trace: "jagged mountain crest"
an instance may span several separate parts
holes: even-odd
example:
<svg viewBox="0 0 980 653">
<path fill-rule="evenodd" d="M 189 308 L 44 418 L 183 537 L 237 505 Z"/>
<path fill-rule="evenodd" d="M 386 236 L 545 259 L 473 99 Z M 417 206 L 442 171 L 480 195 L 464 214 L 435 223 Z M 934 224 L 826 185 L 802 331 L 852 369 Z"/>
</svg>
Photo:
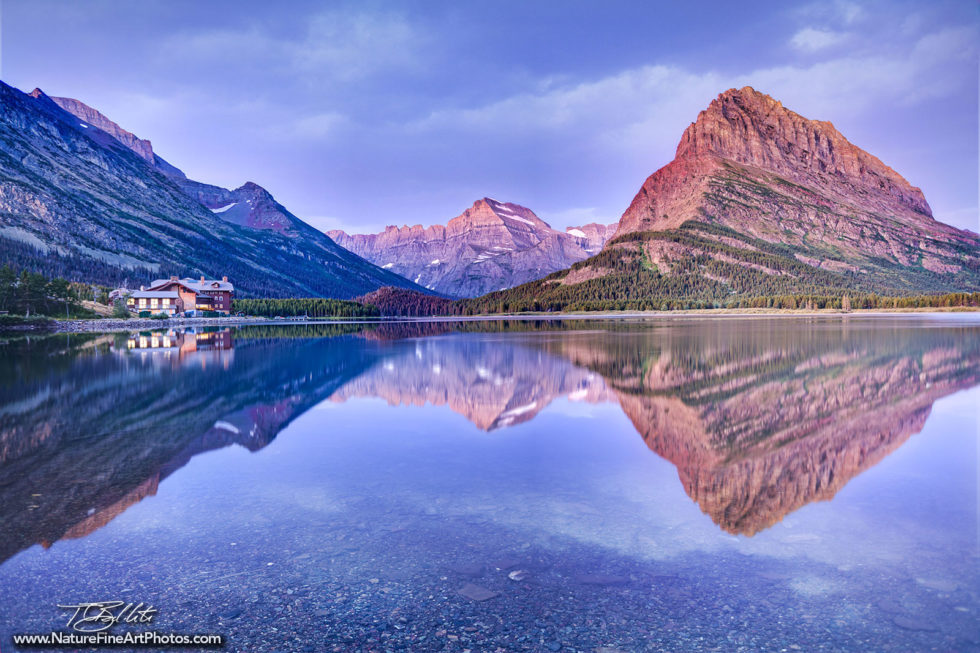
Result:
<svg viewBox="0 0 980 653">
<path fill-rule="evenodd" d="M 915 187 L 881 160 L 851 143 L 828 121 L 810 120 L 786 108 L 779 101 L 748 86 L 741 89 L 730 89 L 720 94 L 685 131 L 677 147 L 675 159 L 709 153 L 740 163 L 800 177 L 818 178 L 824 174 L 848 179 L 851 184 L 858 180 L 868 190 L 896 198 L 914 210 L 925 215 L 933 215 L 920 188 Z"/>
<path fill-rule="evenodd" d="M 220 218 L 230 223 L 255 229 L 266 229 L 293 236 L 298 235 L 313 236 L 311 228 L 277 202 L 267 190 L 255 183 L 250 181 L 232 190 L 188 179 L 184 173 L 161 158 L 154 152 L 150 141 L 140 138 L 122 127 L 97 110 L 76 99 L 46 96 L 39 88 L 30 94 L 36 98 L 43 96 L 80 120 L 79 126 L 85 129 L 96 127 L 114 138 L 170 178 L 187 194 L 202 204 Z"/>
<path fill-rule="evenodd" d="M 617 235 L 648 229 L 667 229 L 679 227 L 685 220 L 702 219 L 706 209 L 698 203 L 714 190 L 711 180 L 726 175 L 725 165 L 735 166 L 740 176 L 762 176 L 756 183 L 775 184 L 776 191 L 810 191 L 805 198 L 790 198 L 817 207 L 830 208 L 831 204 L 842 205 L 842 209 L 888 214 L 896 211 L 915 214 L 909 218 L 925 225 L 936 224 L 922 191 L 875 157 L 849 142 L 830 122 L 808 119 L 786 108 L 777 100 L 750 87 L 722 92 L 685 130 L 676 149 L 675 159 L 649 177 L 621 219 Z"/>
<path fill-rule="evenodd" d="M 351 234 L 338 230 L 327 232 L 338 244 L 375 263 L 442 294 L 454 297 L 471 297 L 538 279 L 586 258 L 597 250 L 613 231 L 609 227 L 599 225 L 571 228 L 573 232 L 558 232 L 528 208 L 519 204 L 483 197 L 445 225 L 389 227 L 379 234 Z"/>
<path fill-rule="evenodd" d="M 111 135 L 150 164 L 156 163 L 151 141 L 140 138 L 122 127 L 97 110 L 76 99 L 64 97 L 46 96 L 60 107 L 83 121 L 80 125 L 83 129 L 94 126 Z M 44 93 L 38 87 L 30 95 L 36 98 Z"/>
</svg>

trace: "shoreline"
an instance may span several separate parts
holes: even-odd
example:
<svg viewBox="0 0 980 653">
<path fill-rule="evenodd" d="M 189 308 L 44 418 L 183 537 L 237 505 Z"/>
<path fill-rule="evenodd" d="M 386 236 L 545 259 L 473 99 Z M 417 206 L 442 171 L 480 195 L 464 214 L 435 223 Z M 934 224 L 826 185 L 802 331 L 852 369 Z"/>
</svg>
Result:
<svg viewBox="0 0 980 653">
<path fill-rule="evenodd" d="M 846 312 L 839 310 L 704 309 L 666 311 L 535 313 L 433 316 L 397 316 L 374 318 L 329 318 L 311 319 L 251 317 L 183 318 L 161 320 L 153 319 L 135 319 L 101 318 L 70 320 L 53 319 L 41 325 L 33 324 L 4 329 L 9 332 L 42 333 L 127 332 L 165 328 L 179 328 L 201 326 L 223 326 L 227 327 L 326 324 L 371 324 L 413 322 L 456 322 L 518 320 L 650 319 L 705 318 L 723 319 L 744 318 L 842 318 L 854 316 L 880 316 L 905 317 L 958 314 L 980 314 L 979 307 L 950 307 L 946 308 L 900 309 L 859 309 Z"/>
</svg>

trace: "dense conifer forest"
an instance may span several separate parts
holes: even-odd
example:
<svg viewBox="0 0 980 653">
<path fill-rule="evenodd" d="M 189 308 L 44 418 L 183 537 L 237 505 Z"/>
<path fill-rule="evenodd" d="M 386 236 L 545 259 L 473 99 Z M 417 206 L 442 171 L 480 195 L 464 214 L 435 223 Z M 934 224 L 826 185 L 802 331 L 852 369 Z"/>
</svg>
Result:
<svg viewBox="0 0 980 653">
<path fill-rule="evenodd" d="M 381 314 L 377 307 L 369 304 L 364 304 L 354 301 L 323 298 L 255 299 L 236 299 L 232 303 L 232 312 L 255 316 L 274 317 L 278 316 L 318 318 L 323 317 L 376 317 Z"/>
</svg>

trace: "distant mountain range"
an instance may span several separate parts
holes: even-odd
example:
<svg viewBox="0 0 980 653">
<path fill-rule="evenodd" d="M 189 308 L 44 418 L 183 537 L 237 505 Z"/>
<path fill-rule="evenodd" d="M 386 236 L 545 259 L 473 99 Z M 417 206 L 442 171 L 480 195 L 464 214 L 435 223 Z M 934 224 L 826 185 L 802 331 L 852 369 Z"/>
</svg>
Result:
<svg viewBox="0 0 980 653">
<path fill-rule="evenodd" d="M 552 228 L 527 207 L 484 197 L 445 225 L 389 227 L 379 234 L 353 235 L 338 230 L 327 232 L 338 244 L 374 263 L 399 274 L 429 289 L 451 297 L 475 297 L 494 290 L 501 290 L 546 276 L 595 254 L 615 231 L 616 225 L 590 224 L 560 232 Z"/>
<path fill-rule="evenodd" d="M 349 298 L 387 286 L 424 289 L 345 250 L 278 204 L 268 192 L 252 182 L 232 191 L 190 180 L 178 169 L 157 155 L 149 141 L 140 139 L 83 102 L 68 98 L 50 98 L 38 89 L 28 95 L 0 82 L 0 260 L 47 274 L 98 283 L 135 285 L 167 275 L 230 277 L 240 294 L 256 296 L 324 296 Z"/>
<path fill-rule="evenodd" d="M 810 120 L 791 111 L 772 98 L 748 87 L 724 92 L 687 128 L 678 146 L 675 159 L 647 179 L 620 220 L 617 231 L 599 254 L 542 280 L 501 293 L 495 293 L 474 304 L 474 311 L 505 305 L 512 311 L 538 307 L 563 308 L 660 307 L 660 300 L 671 298 L 698 300 L 708 305 L 740 297 L 858 292 L 890 294 L 980 291 L 980 236 L 936 221 L 921 191 L 876 158 L 852 144 L 828 122 Z"/>
<path fill-rule="evenodd" d="M 750 87 L 722 92 L 683 134 L 674 160 L 647 178 L 617 225 L 590 224 L 557 232 L 526 207 L 485 197 L 445 225 L 390 227 L 378 234 L 321 233 L 288 211 L 262 187 L 250 182 L 232 190 L 192 180 L 156 153 L 151 145 L 79 100 L 22 92 L 0 83 L 0 261 L 53 276 L 131 286 L 162 276 L 230 276 L 242 296 L 364 297 L 385 286 L 469 300 L 455 312 L 632 308 L 660 308 L 676 299 L 682 305 L 723 305 L 758 297 L 876 293 L 891 295 L 980 291 L 980 236 L 936 221 L 921 191 L 872 155 L 852 144 L 829 123 L 806 119 Z M 382 294 L 391 305 L 435 306 L 399 291 Z"/>
</svg>

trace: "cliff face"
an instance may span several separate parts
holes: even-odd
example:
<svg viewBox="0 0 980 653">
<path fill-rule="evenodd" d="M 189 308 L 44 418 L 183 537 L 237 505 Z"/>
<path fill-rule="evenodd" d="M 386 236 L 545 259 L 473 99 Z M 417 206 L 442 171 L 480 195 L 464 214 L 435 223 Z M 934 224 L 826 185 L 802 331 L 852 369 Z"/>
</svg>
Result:
<svg viewBox="0 0 980 653">
<path fill-rule="evenodd" d="M 648 178 L 621 219 L 617 236 L 638 232 L 673 230 L 697 222 L 708 226 L 703 232 L 711 242 L 747 248 L 738 236 L 787 245 L 798 262 L 827 270 L 877 274 L 894 264 L 949 276 L 970 270 L 973 286 L 980 257 L 980 238 L 935 220 L 921 191 L 875 157 L 852 144 L 829 122 L 810 120 L 791 111 L 772 98 L 748 87 L 724 92 L 684 131 L 672 162 Z M 666 270 L 683 257 L 708 252 L 694 244 L 680 249 L 658 242 L 645 245 L 653 259 L 664 260 Z M 709 229 L 712 225 L 735 231 L 735 240 Z"/>
<path fill-rule="evenodd" d="M 588 255 L 592 256 L 601 250 L 606 241 L 613 237 L 618 227 L 618 223 L 607 224 L 589 223 L 578 227 L 570 227 L 566 228 L 566 233 L 576 238 L 585 239 L 581 244 Z"/>
<path fill-rule="evenodd" d="M 338 244 L 376 264 L 399 274 L 431 290 L 453 297 L 472 297 L 544 277 L 587 257 L 604 243 L 608 231 L 603 225 L 589 225 L 562 233 L 553 229 L 530 210 L 520 205 L 484 198 L 445 225 L 390 227 L 378 234 L 351 235 L 341 231 L 327 232 Z"/>
<path fill-rule="evenodd" d="M 216 216 L 229 223 L 252 229 L 272 231 L 282 235 L 294 237 L 299 236 L 315 241 L 323 239 L 321 234 L 291 213 L 275 200 L 267 190 L 252 182 L 248 182 L 240 187 L 232 190 L 184 179 L 177 182 L 179 187 L 187 194 L 199 202 Z"/>
<path fill-rule="evenodd" d="M 314 240 L 323 239 L 318 231 L 311 228 L 277 202 L 269 192 L 254 182 L 248 182 L 236 189 L 228 189 L 188 179 L 184 173 L 161 158 L 153 150 L 150 141 L 139 138 L 88 105 L 71 98 L 53 97 L 49 98 L 63 109 L 83 121 L 83 125 L 93 126 L 107 133 L 138 155 L 159 171 L 168 176 L 183 191 L 224 221 L 253 229 L 270 230 L 283 235 L 294 236 L 300 235 Z M 40 89 L 35 89 L 31 96 L 36 98 L 44 95 Z"/>
<path fill-rule="evenodd" d="M 73 98 L 51 97 L 50 99 L 63 109 L 77 117 L 89 126 L 93 126 L 107 133 L 138 155 L 150 164 L 156 164 L 155 156 L 150 141 L 139 138 L 130 132 L 124 129 L 95 109 Z M 43 95 L 43 91 L 36 87 L 30 96 L 37 98 Z"/>
<path fill-rule="evenodd" d="M 386 286 L 421 288 L 352 254 L 284 209 L 265 190 L 252 183 L 230 191 L 186 179 L 182 172 L 159 157 L 151 146 L 85 104 L 68 98 L 52 99 L 38 89 L 28 95 L 0 82 L 0 252 L 5 262 L 51 275 L 82 281 L 135 286 L 161 276 L 229 276 L 241 294 L 267 296 L 327 296 L 348 298 Z"/>
<path fill-rule="evenodd" d="M 773 98 L 748 88 L 726 91 L 711 103 L 685 131 L 677 148 L 675 159 L 714 155 L 738 163 L 771 171 L 794 181 L 822 186 L 842 198 L 873 208 L 905 207 L 924 216 L 931 217 L 931 211 L 921 191 L 875 157 L 852 144 L 829 122 L 810 120 L 786 108 Z"/>
</svg>

